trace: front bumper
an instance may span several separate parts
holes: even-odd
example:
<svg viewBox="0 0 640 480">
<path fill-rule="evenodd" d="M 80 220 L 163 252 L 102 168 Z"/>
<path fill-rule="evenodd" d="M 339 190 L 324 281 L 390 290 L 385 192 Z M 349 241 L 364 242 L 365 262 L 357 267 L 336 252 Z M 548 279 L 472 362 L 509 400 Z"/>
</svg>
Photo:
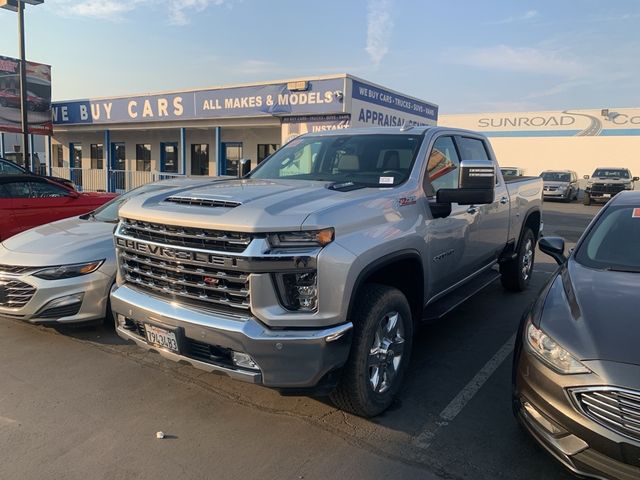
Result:
<svg viewBox="0 0 640 480">
<path fill-rule="evenodd" d="M 191 308 L 144 293 L 125 285 L 112 290 L 111 305 L 116 321 L 116 330 L 119 336 L 147 350 L 152 350 L 173 361 L 184 361 L 202 370 L 223 372 L 236 379 L 278 389 L 310 389 L 316 386 L 330 373 L 339 368 L 346 362 L 350 350 L 352 323 L 319 329 L 270 329 L 253 317 L 239 318 L 215 312 Z M 146 323 L 175 331 L 179 339 L 179 354 L 150 344 L 142 334 Z M 224 359 L 224 353 L 230 351 L 248 354 L 257 364 L 256 368 L 240 367 Z M 142 329 L 127 328 L 117 321 L 120 314 L 127 319 L 128 324 L 142 325 Z"/>
<path fill-rule="evenodd" d="M 598 385 L 602 382 L 597 374 L 561 375 L 554 372 L 529 353 L 526 348 L 522 348 L 515 369 L 513 400 L 515 414 L 534 438 L 538 442 L 568 469 L 576 474 L 603 479 L 634 480 L 640 479 L 640 442 L 619 434 L 592 420 L 577 410 L 567 389 Z M 558 432 L 552 433 L 544 426 L 547 421 L 559 428 Z M 530 409 L 524 408 L 527 403 Z M 536 415 L 544 420 L 537 419 Z"/>
<path fill-rule="evenodd" d="M 19 281 L 34 288 L 35 292 L 24 306 L 17 308 L 8 308 L 0 306 L 0 317 L 14 318 L 37 324 L 71 324 L 97 321 L 105 317 L 108 300 L 109 291 L 115 279 L 113 275 L 109 275 L 101 271 L 102 267 L 98 270 L 90 274 L 61 280 L 44 280 L 29 274 L 20 275 L 2 276 L 0 281 Z M 46 311 L 48 315 L 52 312 L 48 307 L 51 301 L 76 294 L 82 294 L 82 300 L 80 305 L 70 304 L 67 309 L 58 310 L 59 316 L 42 316 Z"/>
<path fill-rule="evenodd" d="M 546 198 L 566 198 L 568 194 L 568 190 L 543 190 L 543 196 Z"/>
</svg>

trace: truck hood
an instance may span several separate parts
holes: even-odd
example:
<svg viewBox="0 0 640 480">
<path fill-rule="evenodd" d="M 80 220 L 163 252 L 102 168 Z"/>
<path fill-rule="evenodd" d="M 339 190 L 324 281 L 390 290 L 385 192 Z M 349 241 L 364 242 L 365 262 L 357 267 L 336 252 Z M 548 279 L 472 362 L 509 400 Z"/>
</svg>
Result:
<svg viewBox="0 0 640 480">
<path fill-rule="evenodd" d="M 341 204 L 350 199 L 359 200 L 376 194 L 378 188 L 363 188 L 347 192 L 334 190 L 327 188 L 332 183 L 315 181 L 289 180 L 233 179 L 197 187 L 176 193 L 153 193 L 136 197 L 127 202 L 119 211 L 120 217 L 156 223 L 201 228 L 205 226 L 216 229 L 243 232 L 257 232 L 280 231 L 288 229 L 298 230 L 310 214 Z"/>
<path fill-rule="evenodd" d="M 631 182 L 633 180 L 629 179 L 615 177 L 613 178 L 601 177 L 591 177 L 588 182 L 594 183 L 617 184 L 627 184 Z"/>
<path fill-rule="evenodd" d="M 115 224 L 111 223 L 80 219 L 79 217 L 74 217 L 36 227 L 11 237 L 3 242 L 0 251 L 0 264 L 31 266 L 42 266 L 68 264 L 104 259 L 115 262 L 115 250 L 112 236 Z"/>
<path fill-rule="evenodd" d="M 540 327 L 579 360 L 602 360 L 640 365 L 640 351 L 637 346 L 640 335 L 640 323 L 637 312 L 638 286 L 640 282 L 640 273 L 633 273 L 597 270 L 585 267 L 571 258 L 558 274 L 550 288 L 545 302 Z"/>
</svg>

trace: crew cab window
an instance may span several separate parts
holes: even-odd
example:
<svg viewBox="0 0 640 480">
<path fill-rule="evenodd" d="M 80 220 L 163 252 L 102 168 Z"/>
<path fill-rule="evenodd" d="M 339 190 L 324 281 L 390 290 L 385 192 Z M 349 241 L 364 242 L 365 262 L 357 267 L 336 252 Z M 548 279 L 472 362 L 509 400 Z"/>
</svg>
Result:
<svg viewBox="0 0 640 480">
<path fill-rule="evenodd" d="M 46 182 L 29 182 L 30 192 L 30 198 L 42 198 L 63 197 L 68 195 L 68 191 L 65 189 L 56 185 Z"/>
<path fill-rule="evenodd" d="M 458 146 L 460 150 L 461 160 L 489 160 L 489 157 L 483 141 L 478 139 L 467 137 L 460 137 L 458 140 Z"/>
<path fill-rule="evenodd" d="M 453 138 L 448 136 L 443 136 L 436 139 L 428 159 L 427 166 L 427 171 L 433 190 L 432 195 L 442 188 L 457 188 L 459 181 L 459 174 L 458 170 L 460 162 L 454 143 Z"/>
</svg>

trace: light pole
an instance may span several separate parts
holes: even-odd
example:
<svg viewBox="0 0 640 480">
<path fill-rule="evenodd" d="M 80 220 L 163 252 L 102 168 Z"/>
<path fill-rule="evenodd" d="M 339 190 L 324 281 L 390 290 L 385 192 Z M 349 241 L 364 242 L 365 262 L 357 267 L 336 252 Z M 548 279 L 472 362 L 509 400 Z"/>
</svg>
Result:
<svg viewBox="0 0 640 480">
<path fill-rule="evenodd" d="M 21 108 L 21 120 L 23 139 L 23 155 L 25 168 L 28 170 L 33 170 L 32 161 L 30 157 L 29 140 L 27 92 L 26 69 L 26 63 L 24 25 L 24 11 L 25 3 L 32 5 L 42 4 L 45 0 L 0 0 L 0 8 L 2 8 L 18 12 L 18 26 L 19 42 L 20 64 L 20 86 Z"/>
</svg>

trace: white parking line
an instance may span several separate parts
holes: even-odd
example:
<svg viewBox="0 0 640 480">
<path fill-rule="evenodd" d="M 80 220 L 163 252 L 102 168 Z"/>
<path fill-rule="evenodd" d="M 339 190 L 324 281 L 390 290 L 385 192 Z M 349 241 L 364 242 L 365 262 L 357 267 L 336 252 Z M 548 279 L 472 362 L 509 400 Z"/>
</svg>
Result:
<svg viewBox="0 0 640 480">
<path fill-rule="evenodd" d="M 513 334 L 507 341 L 482 368 L 466 385 L 440 413 L 437 420 L 434 425 L 429 425 L 412 440 L 413 444 L 424 449 L 429 448 L 432 441 L 438 431 L 454 419 L 481 388 L 513 350 L 516 334 Z"/>
</svg>

